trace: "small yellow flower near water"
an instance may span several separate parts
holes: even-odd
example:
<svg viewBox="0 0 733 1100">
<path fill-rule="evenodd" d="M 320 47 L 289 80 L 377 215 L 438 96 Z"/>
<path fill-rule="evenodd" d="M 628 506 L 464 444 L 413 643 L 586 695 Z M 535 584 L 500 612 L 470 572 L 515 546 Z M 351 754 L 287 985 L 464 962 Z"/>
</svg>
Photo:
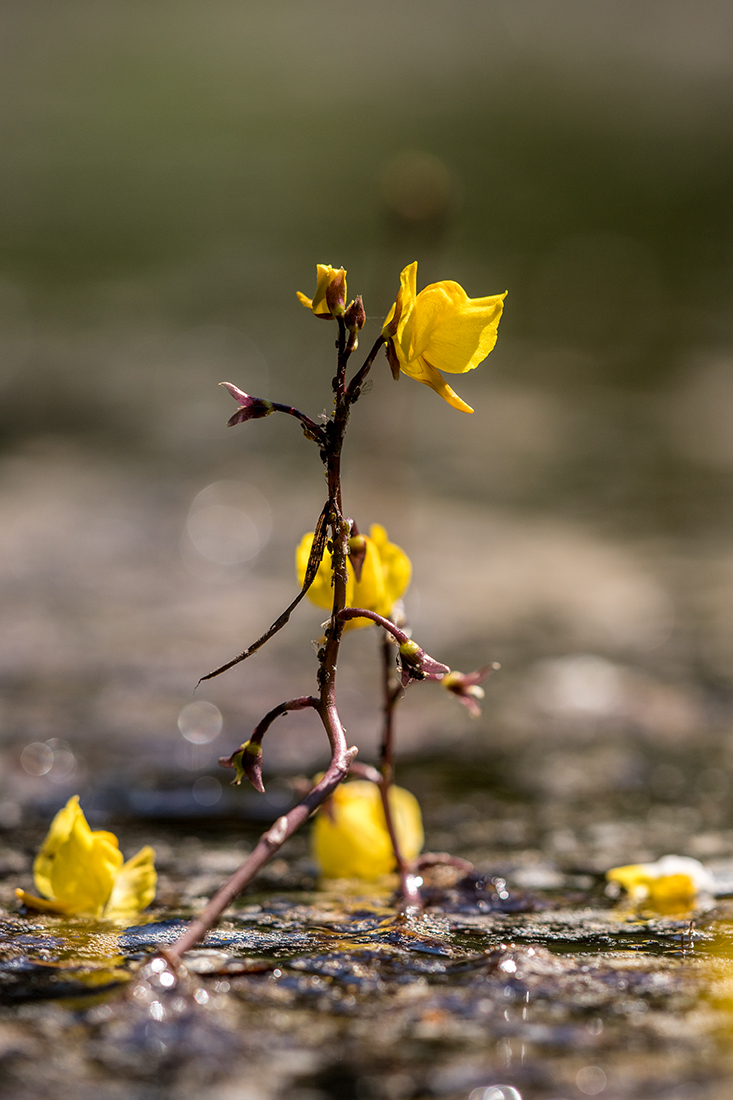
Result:
<svg viewBox="0 0 733 1100">
<path fill-rule="evenodd" d="M 609 883 L 618 883 L 627 893 L 632 901 L 639 902 L 646 901 L 654 905 L 667 905 L 671 903 L 692 902 L 699 893 L 714 893 L 715 885 L 711 875 L 699 861 L 690 857 L 668 855 L 653 863 L 630 865 L 613 868 L 605 874 Z"/>
<path fill-rule="evenodd" d="M 430 387 L 456 409 L 470 413 L 474 410 L 462 400 L 445 381 L 439 372 L 464 373 L 477 367 L 494 348 L 506 293 L 472 300 L 457 282 L 446 280 L 429 285 L 418 294 L 416 290 L 417 261 L 403 269 L 397 299 L 386 320 L 383 329 L 387 354 L 395 378 L 402 372 Z"/>
<path fill-rule="evenodd" d="M 366 608 L 389 619 L 395 602 L 403 595 L 410 583 L 412 566 L 410 560 L 401 548 L 390 542 L 384 526 L 373 524 L 369 536 L 357 536 L 351 540 L 351 549 L 355 560 L 360 559 L 361 571 L 358 580 L 352 559 L 348 561 L 348 577 L 346 597 L 346 607 Z M 326 550 L 315 579 L 308 591 L 309 598 L 319 607 L 331 609 L 333 601 L 333 590 L 331 580 L 331 554 Z M 314 536 L 312 532 L 304 536 L 296 550 L 296 572 L 302 585 Z M 362 618 L 347 621 L 344 629 L 372 625 L 370 620 Z"/>
<path fill-rule="evenodd" d="M 79 797 L 74 795 L 56 815 L 33 865 L 34 880 L 41 897 L 35 897 L 18 888 L 15 893 L 23 903 L 31 909 L 67 915 L 81 915 L 111 920 L 133 916 L 149 905 L 155 897 L 157 877 L 154 865 L 155 851 L 147 845 L 125 863 L 115 835 L 105 831 L 91 831 L 79 803 Z"/>
<path fill-rule="evenodd" d="M 395 857 L 386 825 L 380 790 L 376 784 L 365 780 L 356 780 L 339 785 L 327 804 L 316 815 L 311 836 L 313 854 L 323 875 L 329 878 L 356 878 L 372 881 L 395 870 Z M 416 798 L 404 788 L 392 786 L 389 793 L 390 808 L 402 856 L 409 860 L 415 859 L 422 849 L 424 838 L 420 808 Z"/>
<path fill-rule="evenodd" d="M 314 297 L 310 299 L 300 291 L 296 292 L 299 301 L 317 316 L 326 319 L 330 319 L 344 314 L 347 290 L 346 273 L 343 267 L 337 270 L 330 265 L 317 264 L 317 285 Z"/>
</svg>

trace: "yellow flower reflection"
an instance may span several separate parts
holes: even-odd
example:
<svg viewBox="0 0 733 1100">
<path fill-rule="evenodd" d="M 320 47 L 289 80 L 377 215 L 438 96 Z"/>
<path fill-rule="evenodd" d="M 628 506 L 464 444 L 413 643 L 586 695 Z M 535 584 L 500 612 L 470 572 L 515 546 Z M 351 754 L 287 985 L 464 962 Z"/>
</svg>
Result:
<svg viewBox="0 0 733 1100">
<path fill-rule="evenodd" d="M 365 780 L 356 780 L 340 785 L 326 804 L 316 815 L 311 836 L 313 854 L 322 874 L 329 878 L 356 878 L 372 881 L 395 870 L 395 859 L 385 820 L 380 791 L 377 785 Z M 416 798 L 404 788 L 392 786 L 389 793 L 390 808 L 402 856 L 409 860 L 415 859 L 422 848 L 424 838 L 420 808 Z"/>
<path fill-rule="evenodd" d="M 300 291 L 296 292 L 299 301 L 317 316 L 326 319 L 331 319 L 344 313 L 347 292 L 346 273 L 343 267 L 336 269 L 329 265 L 317 264 L 317 285 L 314 297 L 310 299 Z"/>
<path fill-rule="evenodd" d="M 124 918 L 135 914 L 150 904 L 155 896 L 157 877 L 154 865 L 155 851 L 147 845 L 125 863 L 115 835 L 105 831 L 92 831 L 79 805 L 79 796 L 73 796 L 55 817 L 33 865 L 34 880 L 41 897 L 35 897 L 18 888 L 15 893 L 28 908 L 68 915 L 80 915 L 108 919 Z"/>
<path fill-rule="evenodd" d="M 474 410 L 462 400 L 445 381 L 439 372 L 464 373 L 475 368 L 485 359 L 494 347 L 506 293 L 472 300 L 458 283 L 446 280 L 429 285 L 418 294 L 416 290 L 417 261 L 403 269 L 397 299 L 386 320 L 383 329 L 387 354 L 395 379 L 400 371 L 430 387 L 456 409 L 470 413 Z"/>
<path fill-rule="evenodd" d="M 406 591 L 411 579 L 411 562 L 402 549 L 389 541 L 386 528 L 374 523 L 368 536 L 357 535 L 350 540 L 350 552 L 346 598 L 346 606 L 364 608 L 375 612 L 387 618 L 391 616 L 394 605 Z M 308 592 L 310 599 L 319 607 L 331 609 L 333 601 L 330 552 L 326 550 L 315 579 Z M 304 579 L 313 539 L 313 533 L 307 533 L 296 549 L 296 569 L 301 585 Z M 362 618 L 348 621 L 344 629 L 372 625 L 370 620 Z"/>
<path fill-rule="evenodd" d="M 654 863 L 620 866 L 607 871 L 606 878 L 609 883 L 616 883 L 622 887 L 633 902 L 646 902 L 655 907 L 665 909 L 671 906 L 683 906 L 691 904 L 700 893 L 713 893 L 715 888 L 713 879 L 702 863 L 690 857 L 667 855 Z"/>
</svg>

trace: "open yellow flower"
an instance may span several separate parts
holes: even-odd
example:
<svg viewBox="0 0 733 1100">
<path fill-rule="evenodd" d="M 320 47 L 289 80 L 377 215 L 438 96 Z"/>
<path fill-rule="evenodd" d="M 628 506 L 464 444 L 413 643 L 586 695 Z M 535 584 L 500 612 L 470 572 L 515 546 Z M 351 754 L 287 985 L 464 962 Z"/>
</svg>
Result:
<svg viewBox="0 0 733 1100">
<path fill-rule="evenodd" d="M 350 540 L 351 555 L 348 561 L 348 577 L 346 597 L 346 607 L 366 608 L 389 619 L 395 602 L 406 592 L 411 577 L 411 562 L 402 549 L 389 541 L 385 528 L 374 523 L 368 536 L 357 535 Z M 315 579 L 308 591 L 309 597 L 316 605 L 331 610 L 333 598 L 330 552 L 326 550 Z M 304 579 L 314 535 L 310 532 L 304 536 L 296 550 L 296 569 L 301 585 Z M 347 621 L 344 629 L 372 625 L 372 621 L 362 618 Z M 361 574 L 357 577 L 358 566 Z"/>
<path fill-rule="evenodd" d="M 472 300 L 458 283 L 446 280 L 430 285 L 417 294 L 416 289 L 417 261 L 403 269 L 397 299 L 386 320 L 383 329 L 387 354 L 395 379 L 400 371 L 430 387 L 456 409 L 470 413 L 474 410 L 462 400 L 445 381 L 439 372 L 464 373 L 475 368 L 485 359 L 494 347 L 506 293 Z"/>
<path fill-rule="evenodd" d="M 313 854 L 323 875 L 329 878 L 356 878 L 372 881 L 395 870 L 395 857 L 386 825 L 380 791 L 377 785 L 363 779 L 340 784 L 329 801 L 316 815 L 311 836 Z M 415 859 L 421 850 L 424 839 L 421 812 L 416 798 L 404 788 L 392 786 L 389 793 L 390 808 L 402 856 L 409 860 Z"/>
<path fill-rule="evenodd" d="M 714 881 L 702 863 L 691 857 L 668 855 L 653 863 L 630 865 L 613 868 L 606 873 L 606 879 L 612 883 L 618 883 L 627 893 L 632 901 L 639 902 L 645 901 L 663 907 L 672 903 L 691 903 L 699 893 L 714 893 Z"/>
<path fill-rule="evenodd" d="M 346 273 L 343 267 L 336 269 L 329 265 L 317 264 L 317 285 L 314 297 L 310 299 L 300 291 L 296 292 L 299 301 L 317 316 L 326 319 L 331 319 L 344 313 L 347 293 Z"/>
<path fill-rule="evenodd" d="M 150 904 L 155 896 L 157 877 L 154 865 L 155 851 L 147 845 L 125 863 L 117 839 L 111 832 L 91 830 L 81 809 L 78 796 L 73 796 L 56 815 L 33 865 L 34 880 L 41 897 L 35 897 L 18 888 L 15 893 L 28 908 L 68 915 L 80 915 L 108 919 L 124 918 L 135 914 Z"/>
</svg>

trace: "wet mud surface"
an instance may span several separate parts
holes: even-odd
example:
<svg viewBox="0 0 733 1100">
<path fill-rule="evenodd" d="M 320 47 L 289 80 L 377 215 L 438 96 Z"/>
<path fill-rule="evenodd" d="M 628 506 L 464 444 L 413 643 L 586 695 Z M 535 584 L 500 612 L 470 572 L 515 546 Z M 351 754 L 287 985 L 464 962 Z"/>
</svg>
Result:
<svg viewBox="0 0 733 1100">
<path fill-rule="evenodd" d="M 475 1093 L 503 1100 L 570 1100 L 581 1096 L 642 1100 L 724 1100 L 733 1081 L 728 1039 L 733 1001 L 733 908 L 728 902 L 665 914 L 639 911 L 609 898 L 594 877 L 552 889 L 518 887 L 512 876 L 440 869 L 426 885 L 427 908 L 421 916 L 401 916 L 392 905 L 391 884 L 324 883 L 313 889 L 313 868 L 301 837 L 269 871 L 290 888 L 264 891 L 256 883 L 186 960 L 185 972 L 174 974 L 155 952 L 171 943 L 189 915 L 192 878 L 210 876 L 234 838 L 211 835 L 185 860 L 163 862 L 162 891 L 173 903 L 144 913 L 133 927 L 7 911 L 0 924 L 0 1093 L 9 1097 L 210 1097 L 225 1100 L 338 1100 L 342 1098 L 467 1098 L 476 1090 L 504 1087 L 504 1093 Z M 161 830 L 161 850 L 174 839 Z"/>
</svg>

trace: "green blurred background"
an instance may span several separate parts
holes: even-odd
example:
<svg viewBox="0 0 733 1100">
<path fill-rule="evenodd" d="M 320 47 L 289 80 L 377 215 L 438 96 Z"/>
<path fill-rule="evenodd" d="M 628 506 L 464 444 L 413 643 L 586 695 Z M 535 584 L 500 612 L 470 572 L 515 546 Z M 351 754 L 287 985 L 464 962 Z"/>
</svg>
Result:
<svg viewBox="0 0 733 1100">
<path fill-rule="evenodd" d="M 725 0 L 487 0 L 355 2 L 136 0 L 6 0 L 0 15 L 0 325 L 0 518 L 7 632 L 0 649 L 7 773 L 39 798 L 49 773 L 18 768 L 19 747 L 61 738 L 79 764 L 52 794 L 57 799 L 111 759 L 150 758 L 152 741 L 162 745 L 145 781 L 153 787 L 181 745 L 175 719 L 199 675 L 237 652 L 274 618 L 292 590 L 291 547 L 319 512 L 323 491 L 316 457 L 285 417 L 226 431 L 232 401 L 216 385 L 221 379 L 316 415 L 328 405 L 333 333 L 297 305 L 295 290 L 312 291 L 316 261 L 344 266 L 370 317 L 361 342 L 368 347 L 395 295 L 401 267 L 417 258 L 420 283 L 456 278 L 473 297 L 510 290 L 497 347 L 487 362 L 455 387 L 478 411 L 465 418 L 404 377 L 395 386 L 382 359 L 355 419 L 347 464 L 347 504 L 364 527 L 381 520 L 416 561 L 410 613 L 425 644 L 462 668 L 496 658 L 505 664 L 480 729 L 486 745 L 545 728 L 658 736 L 661 744 L 727 728 L 733 669 L 733 565 L 730 494 L 733 487 L 732 8 Z M 298 689 L 309 690 L 307 644 L 320 618 L 313 610 L 252 671 L 241 669 L 206 692 L 225 716 L 221 752 L 285 694 L 282 671 L 297 667 Z M 414 750 L 432 721 L 434 739 L 465 736 L 465 721 L 441 701 L 437 711 L 406 712 L 406 743 Z M 344 674 L 352 729 L 367 738 L 376 713 L 357 664 Z M 214 513 L 190 526 L 202 490 L 213 492 Z M 273 762 L 298 766 L 298 735 L 289 744 Z M 353 651 L 373 674 L 369 644 L 355 638 Z M 180 767 L 215 768 L 213 750 Z M 19 787 L 5 795 L 11 821 Z"/>
</svg>

